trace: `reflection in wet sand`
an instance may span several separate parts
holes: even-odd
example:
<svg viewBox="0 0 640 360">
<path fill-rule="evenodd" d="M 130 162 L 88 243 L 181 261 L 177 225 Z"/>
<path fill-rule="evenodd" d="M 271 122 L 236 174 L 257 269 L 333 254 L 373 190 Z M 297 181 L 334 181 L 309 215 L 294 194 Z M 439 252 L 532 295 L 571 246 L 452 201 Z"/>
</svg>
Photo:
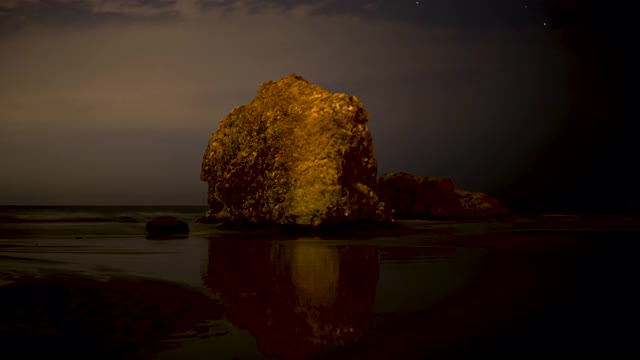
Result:
<svg viewBox="0 0 640 360">
<path fill-rule="evenodd" d="M 298 301 L 300 305 L 323 306 L 332 306 L 336 299 L 339 276 L 339 253 L 337 248 L 331 248 L 325 245 L 313 245 L 301 242 L 297 242 L 287 246 L 275 246 L 270 248 L 270 261 L 281 266 L 278 270 L 283 274 L 290 272 L 293 284 L 295 288 Z"/>
<path fill-rule="evenodd" d="M 238 328 L 248 330 L 256 339 L 260 351 L 266 355 L 286 359 L 299 359 L 331 345 L 342 345 L 352 343 L 364 334 L 369 325 L 379 274 L 378 251 L 377 247 L 357 246 L 328 246 L 322 243 L 304 241 L 269 242 L 264 239 L 246 240 L 211 238 L 210 243 L 209 266 L 204 283 L 228 305 L 227 320 Z"/>
</svg>

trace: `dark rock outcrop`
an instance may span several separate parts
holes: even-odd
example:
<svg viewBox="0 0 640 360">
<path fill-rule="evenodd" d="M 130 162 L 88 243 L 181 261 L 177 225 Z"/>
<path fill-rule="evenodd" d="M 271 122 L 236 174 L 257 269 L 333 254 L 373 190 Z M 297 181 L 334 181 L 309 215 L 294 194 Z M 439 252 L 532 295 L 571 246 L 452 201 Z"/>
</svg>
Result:
<svg viewBox="0 0 640 360">
<path fill-rule="evenodd" d="M 145 228 L 150 238 L 177 237 L 183 237 L 189 233 L 189 228 L 187 223 L 172 216 L 160 216 L 151 220 L 147 223 Z"/>
<path fill-rule="evenodd" d="M 367 126 L 368 114 L 357 98 L 341 93 L 333 94 L 292 73 L 277 82 L 269 81 L 259 86 L 257 95 L 249 104 L 234 108 L 219 124 L 219 128 L 211 136 L 203 158 L 200 180 L 208 183 L 208 203 L 210 207 L 206 217 L 211 222 L 219 221 L 236 224 L 268 224 L 313 226 L 362 222 L 378 222 L 391 221 L 391 212 L 380 203 L 375 192 L 377 168 L 371 134 Z"/>
<path fill-rule="evenodd" d="M 476 217 L 482 217 L 498 215 L 506 215 L 510 212 L 496 200 L 484 193 L 456 189 L 452 180 L 444 178 L 426 177 L 417 176 L 406 173 L 387 173 L 379 177 L 377 191 L 379 199 L 395 210 L 394 217 L 400 218 L 453 217 L 457 218 Z"/>
</svg>

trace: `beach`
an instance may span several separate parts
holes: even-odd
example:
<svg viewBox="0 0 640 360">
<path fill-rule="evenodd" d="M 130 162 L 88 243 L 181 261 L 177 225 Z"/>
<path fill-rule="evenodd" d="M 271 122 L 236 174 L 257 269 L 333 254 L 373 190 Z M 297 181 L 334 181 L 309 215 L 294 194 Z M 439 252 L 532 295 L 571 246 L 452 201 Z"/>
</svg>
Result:
<svg viewBox="0 0 640 360">
<path fill-rule="evenodd" d="M 640 217 L 628 216 L 590 216 L 566 214 L 515 216 L 487 221 L 399 221 L 414 231 L 400 234 L 370 232 L 357 234 L 271 234 L 227 230 L 195 222 L 203 207 L 2 207 L 0 217 L 0 348 L 10 353 L 88 353 L 99 357 L 153 359 L 222 359 L 427 358 L 496 351 L 527 352 L 635 351 L 636 325 L 640 319 L 635 292 L 635 261 L 640 239 Z M 158 215 L 173 215 L 189 223 L 191 234 L 183 239 L 150 240 L 145 237 L 144 222 Z"/>
</svg>

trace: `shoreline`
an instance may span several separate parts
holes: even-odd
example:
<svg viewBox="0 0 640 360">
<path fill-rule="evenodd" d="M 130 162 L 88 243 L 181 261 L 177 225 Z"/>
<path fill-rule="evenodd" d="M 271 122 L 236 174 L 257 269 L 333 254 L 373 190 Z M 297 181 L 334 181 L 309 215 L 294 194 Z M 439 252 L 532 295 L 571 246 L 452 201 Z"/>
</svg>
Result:
<svg viewBox="0 0 640 360">
<path fill-rule="evenodd" d="M 550 350 L 555 346 L 571 352 L 579 347 L 580 335 L 595 339 L 601 328 L 610 329 L 605 342 L 593 348 L 614 344 L 615 322 L 600 307 L 617 310 L 617 316 L 633 317 L 635 296 L 629 293 L 637 245 L 630 240 L 640 235 L 640 218 L 587 218 L 555 215 L 516 218 L 511 221 L 465 221 L 398 220 L 401 225 L 412 228 L 411 234 L 397 235 L 361 233 L 323 234 L 264 234 L 248 231 L 222 232 L 217 225 L 196 224 L 186 239 L 146 240 L 143 224 L 108 224 L 108 228 L 137 229 L 131 234 L 90 234 L 104 228 L 86 224 L 21 224 L 25 228 L 43 228 L 41 234 L 0 238 L 0 301 L 4 301 L 4 332 L 11 331 L 12 349 L 35 342 L 48 351 L 62 351 L 78 342 L 131 355 L 150 345 L 149 359 L 166 350 L 175 354 L 166 358 L 184 358 L 198 349 L 184 344 L 169 350 L 157 341 L 168 336 L 149 329 L 154 339 L 131 340 L 126 329 L 111 325 L 97 314 L 127 312 L 142 306 L 142 313 L 125 316 L 155 328 L 179 327 L 191 332 L 185 321 L 168 316 L 194 296 L 204 301 L 187 309 L 188 319 L 198 319 L 217 307 L 218 296 L 207 290 L 210 278 L 216 290 L 228 295 L 226 306 L 234 308 L 235 317 L 248 313 L 245 323 L 250 335 L 227 324 L 219 335 L 198 335 L 200 330 L 185 336 L 189 341 L 211 347 L 212 356 L 220 351 L 219 344 L 243 340 L 235 346 L 256 347 L 252 337 L 262 338 L 263 312 L 250 317 L 258 305 L 281 312 L 277 321 L 288 321 L 284 314 L 296 314 L 292 321 L 334 321 L 330 318 L 298 317 L 345 294 L 337 289 L 360 289 L 341 301 L 356 307 L 363 282 L 368 284 L 366 296 L 371 303 L 368 330 L 356 343 L 311 354 L 310 359 L 368 357 L 375 359 L 401 355 L 441 354 L 445 357 L 466 349 L 517 349 L 518 345 Z M 81 327 L 41 334 L 36 329 L 54 329 L 38 325 L 27 331 L 12 320 L 16 309 L 24 309 L 21 314 L 37 314 L 23 320 L 41 324 L 40 310 L 67 320 L 80 321 Z M 577 334 L 564 344 L 559 341 L 563 331 L 542 331 L 550 324 L 564 324 Z M 595 323 L 572 327 L 565 317 L 578 321 L 586 310 Z M 64 306 L 93 297 L 98 299 L 96 307 L 78 308 Z M 55 237 L 45 231 L 56 227 L 71 233 Z M 106 329 L 84 338 L 78 329 Z M 83 310 L 92 314 L 88 323 L 81 321 Z M 354 271 L 359 275 L 340 274 L 339 269 Z M 88 233 L 78 239 L 78 227 Z M 607 296 L 617 292 L 623 298 Z M 277 303 L 264 303 L 278 298 Z"/>
</svg>

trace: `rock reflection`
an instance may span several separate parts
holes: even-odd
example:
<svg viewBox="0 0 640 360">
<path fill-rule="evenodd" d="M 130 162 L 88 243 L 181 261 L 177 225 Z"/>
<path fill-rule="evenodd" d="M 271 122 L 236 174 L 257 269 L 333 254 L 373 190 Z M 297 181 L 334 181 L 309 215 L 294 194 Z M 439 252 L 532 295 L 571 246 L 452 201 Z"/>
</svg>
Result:
<svg viewBox="0 0 640 360">
<path fill-rule="evenodd" d="M 278 271 L 286 276 L 287 272 L 291 272 L 291 278 L 294 286 L 297 291 L 297 298 L 300 305 L 332 306 L 336 299 L 339 276 L 339 252 L 337 248 L 324 245 L 311 245 L 303 243 L 296 243 L 289 246 L 275 246 L 270 249 L 270 261 L 279 265 Z"/>
<path fill-rule="evenodd" d="M 357 246 L 334 246 L 303 240 L 280 242 L 270 242 L 265 239 L 254 239 L 250 240 L 213 238 L 210 242 L 209 267 L 205 277 L 205 284 L 229 306 L 226 315 L 228 321 L 238 328 L 247 330 L 255 337 L 260 350 L 264 355 L 287 359 L 299 359 L 331 345 L 342 345 L 351 343 L 363 335 L 368 328 L 379 275 L 378 252 L 377 247 Z"/>
</svg>

